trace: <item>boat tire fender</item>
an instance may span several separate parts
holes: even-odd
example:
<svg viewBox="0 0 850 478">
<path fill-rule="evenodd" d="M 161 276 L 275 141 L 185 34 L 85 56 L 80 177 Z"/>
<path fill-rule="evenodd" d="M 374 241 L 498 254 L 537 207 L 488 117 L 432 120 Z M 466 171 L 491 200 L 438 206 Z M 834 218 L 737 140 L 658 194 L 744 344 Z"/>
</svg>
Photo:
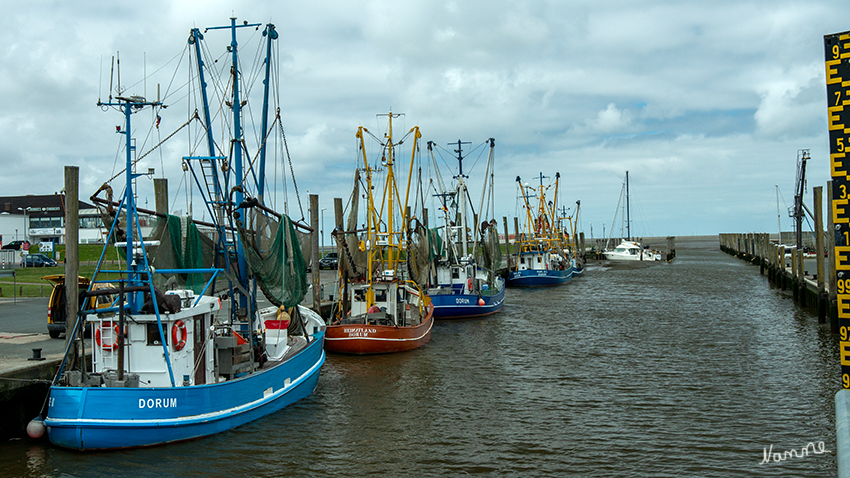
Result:
<svg viewBox="0 0 850 478">
<path fill-rule="evenodd" d="M 174 346 L 174 351 L 180 351 L 185 347 L 188 334 L 185 323 L 181 320 L 176 320 L 172 327 L 172 342 Z"/>
</svg>

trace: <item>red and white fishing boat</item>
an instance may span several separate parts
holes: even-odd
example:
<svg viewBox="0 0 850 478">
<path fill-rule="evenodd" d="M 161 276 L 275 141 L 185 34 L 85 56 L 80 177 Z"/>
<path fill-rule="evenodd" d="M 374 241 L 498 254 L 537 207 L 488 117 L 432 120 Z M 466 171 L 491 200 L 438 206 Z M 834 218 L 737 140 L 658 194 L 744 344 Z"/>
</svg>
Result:
<svg viewBox="0 0 850 478">
<path fill-rule="evenodd" d="M 412 242 L 409 227 L 412 222 L 406 215 L 411 174 L 408 172 L 408 186 L 404 195 L 400 195 L 394 171 L 396 148 L 411 135 L 413 144 L 410 166 L 411 172 L 420 134 L 418 126 L 414 127 L 398 143 L 393 142 L 392 119 L 399 116 L 389 112 L 389 119 L 388 130 L 382 141 L 361 126 L 357 133 L 363 167 L 357 169 L 348 223 L 345 232 L 338 228 L 333 232 L 338 244 L 340 261 L 337 302 L 326 330 L 325 347 L 327 351 L 348 354 L 374 354 L 400 352 L 418 348 L 428 342 L 433 325 L 433 305 L 417 281 L 422 274 L 411 273 L 410 269 L 418 267 L 410 260 L 414 255 L 408 249 Z M 366 196 L 364 229 L 357 230 L 358 201 L 361 170 L 365 176 L 364 188 Z M 370 165 L 364 139 L 368 134 L 380 143 L 381 157 Z M 386 178 L 383 185 L 373 183 L 375 172 Z M 383 195 L 376 200 L 371 192 L 383 186 Z"/>
</svg>

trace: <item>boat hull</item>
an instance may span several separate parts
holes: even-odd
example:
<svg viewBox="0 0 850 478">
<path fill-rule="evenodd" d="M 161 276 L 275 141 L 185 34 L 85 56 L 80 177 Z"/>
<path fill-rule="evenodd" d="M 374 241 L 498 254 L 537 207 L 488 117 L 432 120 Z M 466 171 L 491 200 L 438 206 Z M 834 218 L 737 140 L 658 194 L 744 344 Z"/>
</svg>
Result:
<svg viewBox="0 0 850 478">
<path fill-rule="evenodd" d="M 465 294 L 459 293 L 429 295 L 434 306 L 434 318 L 438 320 L 453 319 L 461 319 L 485 316 L 493 314 L 501 310 L 504 306 L 505 294 L 505 287 L 504 284 L 498 293 L 491 295 Z M 484 305 L 479 305 L 479 299 L 484 301 Z"/>
<path fill-rule="evenodd" d="M 510 271 L 507 281 L 508 285 L 514 287 L 534 287 L 555 286 L 567 283 L 571 280 L 573 273 L 572 267 L 562 270 L 543 270 L 531 269 L 516 271 Z"/>
<path fill-rule="evenodd" d="M 275 412 L 311 394 L 317 386 L 320 370 L 325 358 L 323 347 L 324 332 L 320 331 L 306 348 L 287 361 L 241 378 L 215 384 L 180 387 L 123 388 L 117 387 L 51 387 L 48 414 L 45 422 L 49 439 L 54 445 L 77 450 L 113 449 L 150 446 L 199 438 L 234 428 Z"/>
<path fill-rule="evenodd" d="M 393 353 L 411 350 L 421 347 L 430 340 L 430 336 L 434 321 L 434 305 L 428 304 L 429 309 L 424 321 L 417 326 L 403 327 L 358 324 L 332 325 L 326 327 L 326 339 L 325 348 L 328 352 L 359 355 Z"/>
</svg>

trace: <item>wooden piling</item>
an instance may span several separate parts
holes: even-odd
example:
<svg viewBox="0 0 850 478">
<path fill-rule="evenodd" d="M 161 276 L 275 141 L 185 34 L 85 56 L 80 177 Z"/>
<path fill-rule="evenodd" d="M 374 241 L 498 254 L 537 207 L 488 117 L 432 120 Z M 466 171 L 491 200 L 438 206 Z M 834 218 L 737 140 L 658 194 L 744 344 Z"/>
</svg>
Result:
<svg viewBox="0 0 850 478">
<path fill-rule="evenodd" d="M 320 286 L 319 263 L 319 196 L 315 194 L 309 194 L 311 228 L 313 229 L 310 240 L 312 245 L 311 250 L 312 284 L 313 288 L 312 299 L 313 309 L 317 314 L 321 314 L 321 299 Z"/>
<path fill-rule="evenodd" d="M 839 332 L 838 319 L 837 290 L 837 277 L 835 251 L 835 229 L 834 218 L 830 207 L 829 209 L 830 213 L 826 214 L 827 220 L 827 231 L 830 231 L 826 236 L 827 266 L 828 294 L 828 312 L 830 327 L 833 333 Z M 831 180 L 827 182 L 827 197 L 831 204 L 833 196 L 833 184 Z"/>
<path fill-rule="evenodd" d="M 154 178 L 153 181 L 155 200 L 155 209 L 157 213 L 167 214 L 169 210 L 168 205 L 168 180 L 165 178 Z"/>
<path fill-rule="evenodd" d="M 511 255 L 510 241 L 509 238 L 509 232 L 507 218 L 506 216 L 503 216 L 504 238 L 506 255 L 509 259 Z M 510 265 L 510 260 L 508 260 L 508 265 Z"/>
<path fill-rule="evenodd" d="M 66 248 L 65 277 L 77 278 L 79 274 L 79 168 L 75 166 L 65 166 L 64 170 L 65 190 L 65 216 L 66 232 L 65 236 Z M 79 308 L 79 285 L 77 280 L 66 280 L 64 289 L 66 305 L 66 341 L 70 341 L 72 337 L 77 337 L 69 349 L 67 368 L 70 369 L 76 365 L 76 361 L 81 355 L 82 333 L 74 334 L 74 329 L 78 322 Z"/>
<path fill-rule="evenodd" d="M 813 188 L 815 242 L 817 269 L 816 273 L 817 283 L 817 298 L 816 305 L 818 313 L 818 319 L 819 323 L 825 323 L 826 319 L 827 305 L 827 301 L 825 289 L 824 237 L 823 230 L 823 209 L 822 205 L 823 199 L 823 189 L 821 185 Z"/>
</svg>

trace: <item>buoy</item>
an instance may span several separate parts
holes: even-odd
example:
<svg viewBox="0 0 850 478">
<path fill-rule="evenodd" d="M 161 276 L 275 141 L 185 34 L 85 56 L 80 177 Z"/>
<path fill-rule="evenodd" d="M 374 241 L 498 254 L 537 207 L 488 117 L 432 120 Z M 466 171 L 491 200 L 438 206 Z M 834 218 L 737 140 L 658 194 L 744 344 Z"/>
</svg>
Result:
<svg viewBox="0 0 850 478">
<path fill-rule="evenodd" d="M 485 302 L 483 298 L 479 298 L 478 303 L 479 306 L 484 306 L 485 304 Z"/>
<path fill-rule="evenodd" d="M 41 417 L 37 417 L 29 422 L 26 429 L 28 436 L 34 439 L 41 438 L 44 434 L 45 430 L 45 426 Z"/>
</svg>

